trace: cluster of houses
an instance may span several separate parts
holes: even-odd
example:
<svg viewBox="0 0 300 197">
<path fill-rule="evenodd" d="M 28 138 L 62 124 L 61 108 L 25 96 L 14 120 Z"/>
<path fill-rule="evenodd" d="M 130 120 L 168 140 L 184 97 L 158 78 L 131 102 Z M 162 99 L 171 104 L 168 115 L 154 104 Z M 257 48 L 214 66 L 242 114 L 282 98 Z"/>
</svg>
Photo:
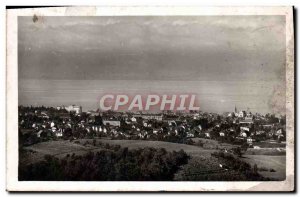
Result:
<svg viewBox="0 0 300 197">
<path fill-rule="evenodd" d="M 72 107 L 44 108 L 25 107 L 19 108 L 19 128 L 21 132 L 30 132 L 38 138 L 49 138 L 54 137 L 58 138 L 67 137 L 73 137 L 73 138 L 90 136 L 91 137 L 103 136 L 115 138 L 128 139 L 163 139 L 169 136 L 174 136 L 180 138 L 184 138 L 201 137 L 206 138 L 236 140 L 245 141 L 250 144 L 257 139 L 279 139 L 284 140 L 285 136 L 285 125 L 276 122 L 270 123 L 262 118 L 256 119 L 260 116 L 243 111 L 230 113 L 227 115 L 220 115 L 212 113 L 194 112 L 186 113 L 164 112 L 160 113 L 126 112 L 120 112 L 108 111 L 104 112 L 94 111 L 82 112 L 79 106 Z"/>
</svg>

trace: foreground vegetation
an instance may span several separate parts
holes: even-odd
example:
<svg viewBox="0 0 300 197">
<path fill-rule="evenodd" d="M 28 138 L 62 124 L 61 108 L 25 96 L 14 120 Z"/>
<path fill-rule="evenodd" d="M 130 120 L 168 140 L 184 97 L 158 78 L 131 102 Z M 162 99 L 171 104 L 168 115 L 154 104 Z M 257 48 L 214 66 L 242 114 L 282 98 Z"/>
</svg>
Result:
<svg viewBox="0 0 300 197">
<path fill-rule="evenodd" d="M 166 180 L 189 181 L 232 181 L 285 180 L 285 155 L 280 156 L 262 155 L 248 155 L 249 149 L 246 152 L 238 146 L 233 146 L 228 144 L 206 139 L 199 139 L 192 145 L 172 143 L 159 141 L 129 140 L 91 139 L 79 139 L 77 140 L 63 140 L 43 142 L 29 146 L 23 147 L 20 156 L 19 164 L 20 168 L 20 179 L 31 180 L 39 178 L 43 180 L 54 180 L 49 178 L 47 173 L 56 169 L 63 172 L 70 167 L 69 172 L 62 174 L 60 180 L 75 180 L 68 177 L 68 173 L 78 173 L 81 178 L 81 171 L 88 170 L 91 164 L 90 171 L 86 171 L 87 174 L 94 173 L 98 173 L 97 167 L 106 169 L 99 172 L 104 173 L 100 178 L 94 175 L 98 180 L 156 180 L 161 181 Z M 175 154 L 180 152 L 187 156 L 179 158 L 191 157 L 186 162 L 176 163 Z M 95 163 L 86 159 L 87 155 L 95 160 L 101 160 L 103 163 Z M 126 166 L 126 170 L 135 169 L 130 171 L 120 171 L 122 166 Z M 124 149 L 126 157 L 122 159 L 121 154 Z M 49 164 L 56 167 L 50 169 Z M 68 162 L 75 163 L 71 166 Z M 149 158 L 144 156 L 150 154 Z M 101 157 L 97 156 L 101 152 Z M 60 162 L 65 162 L 63 166 Z M 137 175 L 130 176 L 132 173 Z M 268 149 L 264 151 L 272 151 Z M 77 177 L 77 180 L 82 180 Z"/>
<path fill-rule="evenodd" d="M 179 151 L 168 152 L 162 148 L 158 149 L 148 148 L 130 150 L 127 148 L 122 148 L 118 145 L 98 144 L 104 148 L 96 152 L 89 152 L 83 155 L 69 154 L 62 158 L 58 158 L 50 155 L 45 155 L 44 161 L 41 161 L 27 165 L 19 165 L 19 180 L 46 181 L 168 181 L 173 180 L 174 174 L 176 173 L 180 166 L 187 163 L 189 157 L 183 150 Z"/>
</svg>

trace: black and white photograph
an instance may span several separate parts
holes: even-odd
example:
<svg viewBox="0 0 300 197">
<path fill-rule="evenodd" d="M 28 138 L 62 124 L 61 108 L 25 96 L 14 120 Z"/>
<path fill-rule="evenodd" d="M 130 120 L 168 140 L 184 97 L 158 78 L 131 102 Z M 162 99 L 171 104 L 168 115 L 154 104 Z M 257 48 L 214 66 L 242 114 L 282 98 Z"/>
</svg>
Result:
<svg viewBox="0 0 300 197">
<path fill-rule="evenodd" d="M 48 190 L 51 184 L 68 184 L 67 191 L 86 190 L 80 183 L 96 188 L 97 184 L 135 182 L 140 183 L 155 182 L 153 188 L 128 186 L 128 190 L 158 190 L 160 184 L 181 184 L 177 189 L 165 187 L 170 191 L 200 191 L 202 186 L 184 188 L 185 184 L 195 183 L 216 191 L 233 190 L 236 184 L 241 184 L 235 189 L 252 191 L 294 190 L 294 112 L 293 7 L 230 8 L 172 9 L 164 14 L 158 11 L 153 14 L 148 11 L 135 13 L 136 9 L 119 11 L 96 12 L 94 6 L 84 9 L 77 6 L 75 11 L 62 8 L 38 8 L 27 10 L 9 10 L 8 20 L 15 21 L 6 42 L 12 49 L 8 54 L 8 121 L 8 134 L 7 138 L 8 162 L 12 164 L 7 171 L 12 173 L 13 181 L 25 187 L 11 186 L 12 190 Z M 45 186 L 34 189 L 33 181 Z M 228 183 L 228 187 L 219 186 L 215 183 Z M 118 190 L 100 187 L 99 190 Z M 81 11 L 94 14 L 77 14 Z"/>
</svg>

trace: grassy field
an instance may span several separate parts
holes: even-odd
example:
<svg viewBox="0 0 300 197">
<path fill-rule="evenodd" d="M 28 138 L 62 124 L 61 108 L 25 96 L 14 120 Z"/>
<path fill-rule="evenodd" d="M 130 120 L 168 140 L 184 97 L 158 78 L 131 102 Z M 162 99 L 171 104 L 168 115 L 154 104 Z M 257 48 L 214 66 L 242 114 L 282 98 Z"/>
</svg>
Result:
<svg viewBox="0 0 300 197">
<path fill-rule="evenodd" d="M 22 162 L 26 163 L 30 163 L 42 160 L 45 154 L 52 155 L 58 157 L 63 157 L 68 154 L 83 154 L 89 151 L 94 151 L 101 150 L 101 148 L 97 146 L 93 146 L 93 139 L 79 139 L 79 144 L 74 141 L 71 142 L 67 140 L 51 141 L 39 143 L 23 148 L 28 151 L 26 151 L 26 155 L 20 158 Z M 130 149 L 142 148 L 147 147 L 160 148 L 164 148 L 168 151 L 179 151 L 182 149 L 191 156 L 202 157 L 209 157 L 211 152 L 214 150 L 207 150 L 200 147 L 189 145 L 173 143 L 160 141 L 155 141 L 133 140 L 118 140 L 100 139 L 96 139 L 96 145 L 100 142 L 104 144 L 109 143 L 107 144 L 114 145 L 119 145 L 123 147 L 127 147 Z"/>
<path fill-rule="evenodd" d="M 248 148 L 245 154 L 248 155 L 260 155 L 277 156 L 285 156 L 286 154 L 286 150 L 281 148 L 264 148 L 258 149 Z"/>
<path fill-rule="evenodd" d="M 20 157 L 20 163 L 25 164 L 37 162 L 43 160 L 45 155 L 50 155 L 55 156 L 59 158 L 66 156 L 68 154 L 72 155 L 71 154 L 75 153 L 77 155 L 83 154 L 89 151 L 94 151 L 101 150 L 101 148 L 100 147 L 88 146 L 84 146 L 81 144 L 77 144 L 66 140 L 66 141 L 61 140 L 59 141 L 51 141 L 39 143 L 29 146 L 24 148 L 26 152 L 23 153 Z"/>
<path fill-rule="evenodd" d="M 256 163 L 259 170 L 259 173 L 265 177 L 278 179 L 279 180 L 285 180 L 286 162 L 286 156 L 279 156 L 261 155 L 244 155 L 244 156 L 243 160 L 254 166 Z M 275 172 L 270 172 L 271 168 L 275 170 Z"/>
<path fill-rule="evenodd" d="M 234 147 L 236 147 L 236 145 L 234 145 L 226 143 L 221 143 L 215 140 L 210 139 L 198 138 L 191 138 L 192 140 L 195 144 L 197 147 L 200 144 L 202 144 L 204 149 L 230 149 Z"/>
<path fill-rule="evenodd" d="M 160 148 L 164 148 L 168 151 L 179 151 L 182 149 L 188 154 L 191 156 L 210 156 L 210 153 L 214 152 L 212 151 L 214 150 L 207 150 L 203 148 L 197 146 L 182 144 L 167 142 L 159 141 L 155 141 L 135 140 L 117 140 L 101 139 L 97 139 L 97 142 L 107 143 L 111 145 L 119 145 L 123 147 L 127 147 L 130 149 L 142 148 L 147 147 Z M 91 144 L 93 140 L 85 139 L 83 139 L 79 140 L 82 145 L 85 141 L 89 141 L 89 144 Z"/>
<path fill-rule="evenodd" d="M 284 143 L 280 143 L 267 141 L 264 141 L 260 142 L 255 142 L 254 141 L 253 146 L 259 146 L 261 148 L 285 148 L 286 146 L 286 144 Z"/>
</svg>

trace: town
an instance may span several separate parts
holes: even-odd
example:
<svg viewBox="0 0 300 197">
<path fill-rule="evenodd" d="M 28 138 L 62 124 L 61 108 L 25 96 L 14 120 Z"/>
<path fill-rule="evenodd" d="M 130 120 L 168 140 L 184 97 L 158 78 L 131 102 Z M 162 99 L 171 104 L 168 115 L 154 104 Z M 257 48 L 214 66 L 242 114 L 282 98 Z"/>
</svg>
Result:
<svg viewBox="0 0 300 197">
<path fill-rule="evenodd" d="M 19 132 L 21 145 L 30 145 L 42 141 L 62 138 L 67 139 L 90 138 L 105 137 L 113 139 L 133 139 L 152 140 L 167 141 L 181 143 L 188 143 L 188 139 L 197 137 L 202 138 L 212 139 L 233 144 L 240 144 L 247 143 L 249 147 L 253 147 L 253 142 L 265 141 L 267 140 L 281 142 L 286 140 L 285 116 L 278 117 L 273 114 L 262 115 L 257 113 L 253 114 L 249 111 L 238 111 L 236 107 L 232 112 L 221 114 L 209 113 L 198 111 L 191 111 L 187 112 L 181 111 L 163 111 L 159 113 L 103 111 L 92 111 L 82 112 L 82 106 L 70 105 L 72 106 L 46 107 L 29 107 L 19 106 Z"/>
</svg>

